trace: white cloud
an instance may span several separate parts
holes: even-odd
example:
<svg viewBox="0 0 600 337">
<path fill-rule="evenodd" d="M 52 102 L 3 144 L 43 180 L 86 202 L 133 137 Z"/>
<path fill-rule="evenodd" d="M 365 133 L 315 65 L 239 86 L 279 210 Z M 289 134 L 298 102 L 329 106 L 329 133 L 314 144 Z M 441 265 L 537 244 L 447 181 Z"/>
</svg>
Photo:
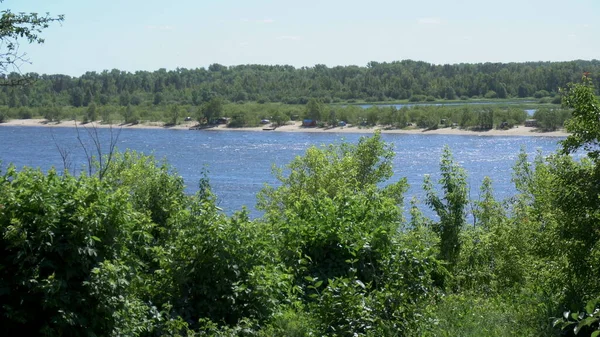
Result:
<svg viewBox="0 0 600 337">
<path fill-rule="evenodd" d="M 437 18 L 430 17 L 426 18 L 419 18 L 417 22 L 422 25 L 439 25 L 442 23 L 441 19 Z"/>
</svg>

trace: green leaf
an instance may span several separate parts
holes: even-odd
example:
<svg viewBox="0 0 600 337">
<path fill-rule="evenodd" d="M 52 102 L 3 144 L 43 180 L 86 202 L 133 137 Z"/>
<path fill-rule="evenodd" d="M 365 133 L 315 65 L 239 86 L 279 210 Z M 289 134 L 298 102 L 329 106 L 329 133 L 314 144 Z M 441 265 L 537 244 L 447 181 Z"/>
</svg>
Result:
<svg viewBox="0 0 600 337">
<path fill-rule="evenodd" d="M 593 317 L 589 317 L 579 322 L 579 324 L 575 327 L 574 331 L 576 335 L 581 329 L 582 328 L 586 326 L 589 326 L 597 321 L 597 319 Z"/>
<path fill-rule="evenodd" d="M 95 236 L 91 236 L 92 239 L 97 242 L 101 242 L 101 239 L 99 237 Z"/>
<path fill-rule="evenodd" d="M 365 289 L 366 287 L 363 282 L 359 280 L 355 280 L 355 281 L 361 288 Z"/>
<path fill-rule="evenodd" d="M 594 331 L 591 335 L 590 337 L 599 337 L 600 335 L 600 330 L 596 330 L 598 331 Z"/>
<path fill-rule="evenodd" d="M 587 303 L 585 309 L 587 313 L 587 314 L 592 315 L 596 307 L 597 301 L 598 300 L 592 300 Z"/>
<path fill-rule="evenodd" d="M 321 280 L 317 282 L 316 282 L 314 286 L 316 288 L 320 287 L 323 283 L 323 281 Z"/>
</svg>

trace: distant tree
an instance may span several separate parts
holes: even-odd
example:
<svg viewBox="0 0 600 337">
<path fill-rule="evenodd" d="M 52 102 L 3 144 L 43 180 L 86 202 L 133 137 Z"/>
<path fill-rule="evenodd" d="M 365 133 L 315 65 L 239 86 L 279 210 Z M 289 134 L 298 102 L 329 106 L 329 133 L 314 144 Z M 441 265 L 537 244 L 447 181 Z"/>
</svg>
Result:
<svg viewBox="0 0 600 337">
<path fill-rule="evenodd" d="M 200 100 L 200 94 L 198 90 L 193 90 L 191 96 L 192 97 L 191 100 L 192 104 L 196 106 L 200 105 L 201 101 Z"/>
<path fill-rule="evenodd" d="M 91 102 L 88 106 L 86 113 L 86 117 L 88 121 L 92 122 L 96 120 L 97 120 L 97 108 L 95 103 L 93 102 Z"/>
<path fill-rule="evenodd" d="M 209 124 L 216 118 L 221 117 L 223 110 L 223 100 L 219 97 L 214 97 L 207 102 L 203 103 L 199 110 L 198 120 L 201 122 L 204 120 Z"/>
<path fill-rule="evenodd" d="M 488 99 L 498 98 L 498 94 L 494 91 L 492 90 L 488 90 L 490 91 L 487 91 L 484 97 Z"/>
<path fill-rule="evenodd" d="M 498 98 L 500 98 L 504 99 L 508 97 L 508 95 L 506 87 L 503 83 L 498 87 L 497 96 L 498 94 Z"/>
<path fill-rule="evenodd" d="M 456 93 L 453 87 L 447 87 L 445 91 L 445 96 L 444 98 L 448 100 L 455 100 L 457 97 Z"/>
<path fill-rule="evenodd" d="M 328 122 L 329 126 L 333 127 L 337 126 L 338 122 L 337 114 L 336 113 L 335 109 L 331 108 L 329 113 L 328 120 Z"/>
<path fill-rule="evenodd" d="M 540 91 L 536 91 L 533 96 L 536 98 L 550 97 L 550 93 L 548 91 L 544 90 L 538 90 Z"/>
<path fill-rule="evenodd" d="M 100 104 L 105 105 L 109 103 L 110 102 L 110 98 L 109 96 L 105 94 L 101 94 L 99 98 L 99 100 Z"/>
<path fill-rule="evenodd" d="M 130 100 L 131 104 L 136 106 L 141 104 L 142 102 L 142 100 L 139 94 L 135 94 L 133 95 L 132 95 Z"/>
<path fill-rule="evenodd" d="M 271 119 L 272 123 L 276 125 L 277 126 L 282 126 L 286 124 L 290 119 L 288 115 L 279 110 L 276 110 L 276 111 L 272 113 Z"/>
<path fill-rule="evenodd" d="M 175 105 L 172 105 L 169 112 L 170 119 L 169 124 L 172 125 L 177 125 L 177 122 L 180 114 L 180 110 L 179 106 Z"/>
<path fill-rule="evenodd" d="M 119 102 L 121 106 L 127 106 L 129 105 L 131 100 L 130 101 L 130 96 L 126 91 L 119 96 Z"/>
<path fill-rule="evenodd" d="M 135 124 L 139 123 L 139 118 L 135 113 L 132 106 L 131 105 L 127 105 L 126 107 L 122 109 L 122 114 L 124 118 L 124 122 L 127 123 L 131 124 Z"/>
<path fill-rule="evenodd" d="M 306 105 L 305 110 L 305 117 L 308 119 L 317 120 L 321 120 L 323 116 L 325 107 L 324 103 L 319 99 L 313 98 L 311 98 Z"/>
<path fill-rule="evenodd" d="M 17 94 L 16 94 L 15 90 L 11 90 L 11 92 L 9 95 L 8 101 L 8 105 L 11 109 L 12 108 L 18 107 L 19 102 L 17 98 Z"/>
<path fill-rule="evenodd" d="M 518 97 L 523 98 L 528 97 L 530 96 L 529 92 L 528 87 L 522 84 L 520 84 L 518 88 Z"/>
<path fill-rule="evenodd" d="M 157 92 L 154 94 L 153 103 L 154 105 L 158 105 L 162 103 L 163 99 L 163 97 L 161 92 Z"/>
<path fill-rule="evenodd" d="M 54 122 L 59 122 L 62 114 L 62 107 L 58 106 L 54 105 L 56 106 L 47 107 L 44 112 L 44 117 L 47 121 L 51 122 L 56 121 Z"/>
<path fill-rule="evenodd" d="M 87 90 L 86 90 L 83 98 L 82 105 L 87 107 L 91 102 L 92 102 L 93 98 L 91 91 L 89 89 Z"/>
<path fill-rule="evenodd" d="M 75 107 L 80 107 L 83 105 L 84 95 L 83 89 L 80 87 L 76 87 L 71 90 L 71 105 Z"/>
<path fill-rule="evenodd" d="M 102 123 L 106 124 L 110 124 L 112 122 L 111 115 L 111 111 L 109 107 L 103 107 L 101 110 L 101 115 Z"/>
</svg>

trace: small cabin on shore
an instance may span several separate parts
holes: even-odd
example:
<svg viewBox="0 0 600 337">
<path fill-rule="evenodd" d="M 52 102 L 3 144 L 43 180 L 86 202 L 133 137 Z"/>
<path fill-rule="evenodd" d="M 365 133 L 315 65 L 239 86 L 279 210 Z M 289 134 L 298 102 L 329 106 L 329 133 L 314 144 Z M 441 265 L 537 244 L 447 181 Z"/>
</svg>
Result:
<svg viewBox="0 0 600 337">
<path fill-rule="evenodd" d="M 538 125 L 537 120 L 535 119 L 527 119 L 525 122 L 525 127 L 537 127 Z"/>
</svg>

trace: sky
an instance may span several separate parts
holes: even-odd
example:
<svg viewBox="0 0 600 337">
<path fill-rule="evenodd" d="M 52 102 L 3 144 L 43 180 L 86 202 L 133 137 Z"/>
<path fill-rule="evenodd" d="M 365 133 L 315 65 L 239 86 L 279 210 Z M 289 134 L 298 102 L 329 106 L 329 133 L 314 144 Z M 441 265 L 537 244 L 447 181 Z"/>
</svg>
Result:
<svg viewBox="0 0 600 337">
<path fill-rule="evenodd" d="M 369 61 L 386 62 L 409 59 L 440 64 L 498 62 L 592 60 L 600 57 L 600 0 L 495 0 L 416 0 L 412 1 L 396 0 L 278 0 L 161 0 L 4 0 L 0 5 L 1 10 L 9 9 L 13 12 L 48 12 L 52 15 L 65 14 L 65 21 L 61 24 L 54 24 L 43 32 L 44 45 L 28 45 L 24 40 L 20 48 L 31 62 L 22 66 L 20 71 L 78 76 L 86 72 L 116 69 L 128 71 L 207 67 L 215 62 L 223 65 L 258 64 L 284 64 L 298 67 L 324 64 L 331 67 L 339 65 L 367 65 Z"/>
</svg>

